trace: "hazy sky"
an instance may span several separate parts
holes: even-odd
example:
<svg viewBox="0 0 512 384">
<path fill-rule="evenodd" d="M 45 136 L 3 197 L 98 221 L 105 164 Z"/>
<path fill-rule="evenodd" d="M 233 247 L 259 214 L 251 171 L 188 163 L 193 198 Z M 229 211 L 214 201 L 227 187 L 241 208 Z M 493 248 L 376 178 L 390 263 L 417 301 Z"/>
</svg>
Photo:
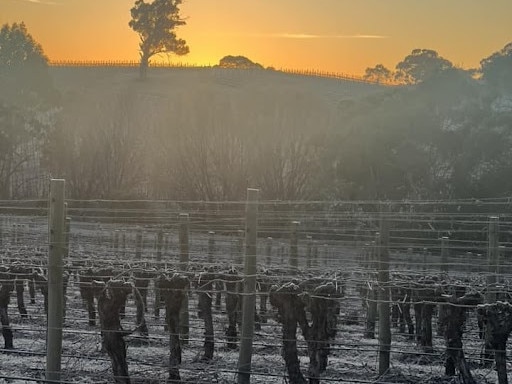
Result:
<svg viewBox="0 0 512 384">
<path fill-rule="evenodd" d="M 512 0 L 191 0 L 185 0 L 182 6 L 182 16 L 187 19 L 187 25 L 178 29 L 178 36 L 186 39 L 191 51 L 187 57 L 163 57 L 162 60 L 203 64 L 216 64 L 224 55 L 243 55 L 266 66 L 324 70 L 357 74 L 363 74 L 365 68 L 380 63 L 392 67 L 415 48 L 433 48 L 457 65 L 476 68 L 480 60 L 512 41 Z M 138 37 L 128 26 L 133 0 L 0 0 L 0 24 L 24 21 L 33 37 L 41 43 L 47 55 L 53 60 L 138 60 Z"/>
</svg>

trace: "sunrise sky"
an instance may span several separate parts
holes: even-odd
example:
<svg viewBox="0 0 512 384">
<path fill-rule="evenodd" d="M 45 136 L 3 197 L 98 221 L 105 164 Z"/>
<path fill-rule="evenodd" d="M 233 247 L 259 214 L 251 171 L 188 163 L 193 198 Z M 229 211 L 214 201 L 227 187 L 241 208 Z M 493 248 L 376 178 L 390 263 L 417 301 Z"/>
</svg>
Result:
<svg viewBox="0 0 512 384">
<path fill-rule="evenodd" d="M 187 25 L 178 29 L 178 35 L 188 42 L 191 52 L 187 57 L 164 57 L 160 60 L 201 64 L 217 64 L 220 58 L 228 54 L 245 56 L 264 65 L 279 68 L 315 69 L 356 74 L 363 74 L 366 67 L 381 63 L 391 68 L 415 48 L 432 48 L 459 66 L 476 67 L 481 59 L 500 49 L 507 43 L 512 41 L 512 0 L 188 0 L 184 0 L 181 15 L 187 19 Z M 0 0 L 0 24 L 24 21 L 29 31 L 42 46 L 51 60 L 138 60 L 138 37 L 128 26 L 133 0 Z"/>
</svg>

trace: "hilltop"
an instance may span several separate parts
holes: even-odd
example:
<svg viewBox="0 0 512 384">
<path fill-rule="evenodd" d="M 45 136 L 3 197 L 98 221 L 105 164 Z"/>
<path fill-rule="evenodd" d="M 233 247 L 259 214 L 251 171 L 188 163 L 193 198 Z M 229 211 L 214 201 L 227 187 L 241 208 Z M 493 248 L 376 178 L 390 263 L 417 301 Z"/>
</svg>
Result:
<svg viewBox="0 0 512 384">
<path fill-rule="evenodd" d="M 253 106 L 262 99 L 280 104 L 284 99 L 309 99 L 313 113 L 316 105 L 333 106 L 346 100 L 355 99 L 383 90 L 383 86 L 348 80 L 291 74 L 272 70 L 254 70 L 215 68 L 151 68 L 146 82 L 138 81 L 138 69 L 131 67 L 51 67 L 50 71 L 57 88 L 64 96 L 66 102 L 74 101 L 87 104 L 88 100 L 130 94 L 141 99 L 164 99 L 176 101 L 186 96 L 190 103 L 195 103 L 195 96 L 207 94 L 217 98 L 233 98 L 236 105 L 239 98 Z M 293 100 L 286 101 L 293 104 Z"/>
</svg>

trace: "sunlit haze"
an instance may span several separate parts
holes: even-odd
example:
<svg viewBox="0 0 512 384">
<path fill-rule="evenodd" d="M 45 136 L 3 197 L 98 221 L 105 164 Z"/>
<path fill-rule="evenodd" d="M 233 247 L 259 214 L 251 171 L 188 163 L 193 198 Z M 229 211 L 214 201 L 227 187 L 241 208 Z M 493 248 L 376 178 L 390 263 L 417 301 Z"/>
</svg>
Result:
<svg viewBox="0 0 512 384">
<path fill-rule="evenodd" d="M 394 0 L 319 0 L 315 1 L 297 0 L 269 0 L 247 1 L 223 0 L 186 0 L 182 6 L 182 14 L 188 24 L 178 30 L 178 36 L 184 38 L 190 46 L 190 54 L 185 57 L 165 56 L 153 60 L 159 60 L 203 65 L 216 64 L 224 55 L 243 55 L 266 66 L 303 69 L 313 69 L 360 74 L 368 67 L 380 63 L 391 68 L 414 48 L 434 49 L 457 65 L 464 67 L 476 67 L 482 58 L 501 48 L 512 39 L 510 20 L 512 5 L 511 0 L 440 0 L 418 1 Z M 138 37 L 128 26 L 133 0 L 0 0 L 0 24 L 25 21 L 29 31 L 42 45 L 50 60 L 138 60 Z"/>
</svg>

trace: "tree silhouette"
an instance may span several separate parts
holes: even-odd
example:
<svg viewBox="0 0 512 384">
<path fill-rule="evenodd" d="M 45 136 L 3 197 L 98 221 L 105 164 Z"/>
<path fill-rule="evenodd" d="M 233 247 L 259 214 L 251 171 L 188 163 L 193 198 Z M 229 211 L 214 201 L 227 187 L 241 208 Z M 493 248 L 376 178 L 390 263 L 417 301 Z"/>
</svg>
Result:
<svg viewBox="0 0 512 384">
<path fill-rule="evenodd" d="M 58 94 L 53 87 L 51 77 L 48 71 L 48 60 L 41 47 L 28 32 L 24 23 L 13 23 L 12 25 L 6 24 L 0 28 L 0 199 L 11 198 L 18 195 L 18 190 L 25 188 L 23 185 L 26 181 L 23 176 L 24 168 L 30 164 L 35 165 L 41 153 L 35 149 L 42 145 L 47 134 L 51 127 L 51 121 L 56 110 L 52 108 L 56 105 Z"/>
<path fill-rule="evenodd" d="M 505 89 L 512 89 L 512 41 L 499 51 L 484 59 L 480 62 L 483 76 L 483 79 L 493 86 L 503 87 Z"/>
<path fill-rule="evenodd" d="M 28 31 L 24 23 L 5 24 L 0 29 L 0 98 L 15 104 L 26 106 L 35 106 L 48 97 L 53 89 L 48 71 L 48 59 L 44 53 L 40 44 L 35 41 Z"/>
<path fill-rule="evenodd" d="M 413 84 L 422 82 L 444 71 L 445 70 L 453 68 L 453 64 L 448 60 L 440 56 L 436 51 L 428 49 L 414 49 L 411 54 L 405 57 L 403 61 L 399 62 L 396 66 L 396 80 L 402 83 L 409 84 Z"/>
<path fill-rule="evenodd" d="M 175 31 L 177 27 L 187 24 L 184 20 L 180 18 L 179 11 L 182 0 L 157 0 L 147 3 L 143 0 L 136 0 L 134 6 L 131 10 L 131 14 L 132 20 L 128 23 L 132 29 L 139 34 L 140 40 L 140 75 L 142 79 L 146 78 L 150 58 L 156 54 L 165 53 L 174 53 L 178 55 L 185 55 L 190 52 L 185 40 L 177 38 Z"/>
<path fill-rule="evenodd" d="M 363 78 L 367 80 L 377 82 L 377 83 L 384 82 L 388 82 L 392 80 L 392 72 L 382 64 L 377 64 L 375 67 L 366 69 Z"/>
<path fill-rule="evenodd" d="M 227 68 L 250 69 L 263 69 L 263 66 L 260 64 L 252 61 L 244 56 L 235 56 L 229 55 L 220 59 L 218 66 L 222 68 Z"/>
</svg>

